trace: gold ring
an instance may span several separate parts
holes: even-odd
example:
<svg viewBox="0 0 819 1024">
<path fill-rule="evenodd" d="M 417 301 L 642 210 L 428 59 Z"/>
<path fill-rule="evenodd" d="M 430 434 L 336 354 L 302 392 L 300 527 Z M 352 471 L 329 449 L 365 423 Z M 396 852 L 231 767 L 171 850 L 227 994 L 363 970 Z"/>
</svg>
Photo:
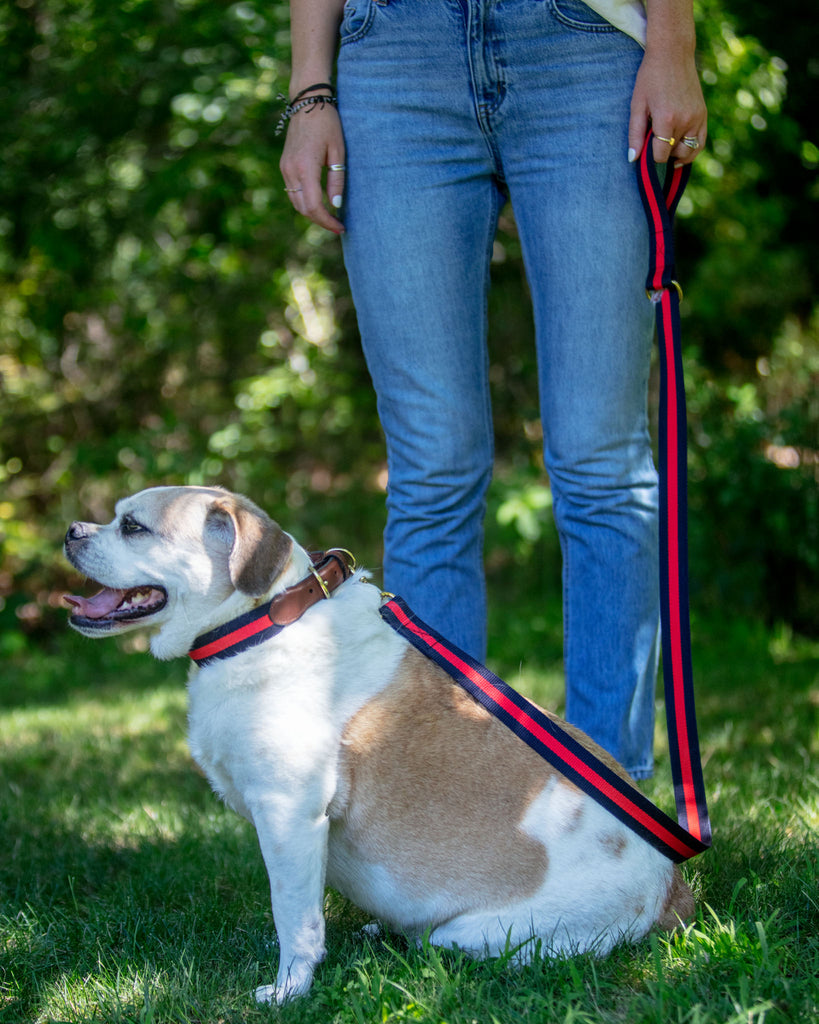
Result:
<svg viewBox="0 0 819 1024">
<path fill-rule="evenodd" d="M 300 187 L 296 187 L 292 188 L 285 187 L 284 190 L 286 193 L 299 192 L 304 190 Z"/>
<path fill-rule="evenodd" d="M 693 150 L 696 150 L 700 145 L 698 137 L 683 137 L 682 141 L 684 145 Z"/>
<path fill-rule="evenodd" d="M 673 136 L 668 138 L 660 136 L 657 134 L 655 134 L 655 138 L 660 141 L 666 143 L 673 149 L 676 144 L 676 140 Z"/>
</svg>

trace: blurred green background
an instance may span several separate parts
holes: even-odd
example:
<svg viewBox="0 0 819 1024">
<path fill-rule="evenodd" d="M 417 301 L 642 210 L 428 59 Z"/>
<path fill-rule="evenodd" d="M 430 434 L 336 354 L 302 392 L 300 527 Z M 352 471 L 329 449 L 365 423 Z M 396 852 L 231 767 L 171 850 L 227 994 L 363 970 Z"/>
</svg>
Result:
<svg viewBox="0 0 819 1024">
<path fill-rule="evenodd" d="M 282 190 L 275 129 L 288 76 L 288 5 L 270 0 L 4 0 L 0 13 L 0 655 L 20 655 L 64 628 L 58 595 L 73 582 L 61 557 L 61 537 L 71 519 L 109 520 L 116 497 L 154 483 L 217 482 L 248 494 L 307 544 L 349 546 L 369 565 L 379 565 L 386 471 L 374 399 L 361 354 L 337 240 L 295 216 Z M 811 17 L 796 0 L 696 0 L 701 69 L 710 111 L 710 135 L 678 214 L 679 270 L 686 294 L 683 326 L 689 399 L 692 600 L 697 613 L 739 615 L 816 636 L 819 632 L 819 313 L 815 290 L 819 271 L 819 134 L 815 110 L 819 66 Z M 496 245 L 491 323 L 492 386 L 498 441 L 487 538 L 489 582 L 528 599 L 522 651 L 559 630 L 559 559 L 542 467 L 529 306 L 514 222 L 507 209 Z"/>
</svg>

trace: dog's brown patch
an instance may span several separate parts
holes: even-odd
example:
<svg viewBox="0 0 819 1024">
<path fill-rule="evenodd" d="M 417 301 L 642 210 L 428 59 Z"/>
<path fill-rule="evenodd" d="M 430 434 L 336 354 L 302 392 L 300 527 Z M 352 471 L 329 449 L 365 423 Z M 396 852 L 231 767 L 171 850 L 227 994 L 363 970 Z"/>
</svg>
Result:
<svg viewBox="0 0 819 1024">
<path fill-rule="evenodd" d="M 331 814 L 343 815 L 346 835 L 369 861 L 398 863 L 420 893 L 434 888 L 471 893 L 471 908 L 482 893 L 490 906 L 523 900 L 539 889 L 548 866 L 545 847 L 519 828 L 530 804 L 554 770 L 476 702 L 444 672 L 415 650 L 408 650 L 394 682 L 360 710 L 347 727 L 342 748 L 342 788 Z"/>
<path fill-rule="evenodd" d="M 584 803 L 579 800 L 566 816 L 563 826 L 567 832 L 575 831 L 580 827 L 585 812 Z M 578 788 L 572 783 L 568 782 L 568 780 L 562 779 L 561 781 L 575 789 Z"/>
<path fill-rule="evenodd" d="M 603 837 L 601 841 L 603 846 L 610 854 L 613 858 L 619 858 L 623 856 L 627 845 L 626 835 L 613 833 Z"/>
</svg>

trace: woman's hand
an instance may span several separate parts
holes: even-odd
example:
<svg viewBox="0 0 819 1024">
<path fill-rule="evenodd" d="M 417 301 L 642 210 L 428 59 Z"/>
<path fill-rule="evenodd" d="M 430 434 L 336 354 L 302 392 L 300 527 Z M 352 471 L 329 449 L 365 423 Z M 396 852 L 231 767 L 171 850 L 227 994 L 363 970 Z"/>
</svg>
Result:
<svg viewBox="0 0 819 1024">
<path fill-rule="evenodd" d="M 289 119 L 286 139 L 280 163 L 286 191 L 295 209 L 317 224 L 337 234 L 344 233 L 344 224 L 330 211 L 339 209 L 343 199 L 344 179 L 345 147 L 340 121 L 335 107 L 328 103 L 316 104 L 300 110 Z M 326 167 L 326 198 L 330 208 L 325 203 L 323 178 Z"/>
<path fill-rule="evenodd" d="M 629 130 L 629 160 L 636 160 L 642 149 L 649 126 L 654 131 L 653 156 L 656 162 L 664 163 L 673 158 L 675 164 L 691 163 L 703 149 L 707 136 L 707 113 L 695 61 L 695 42 L 690 0 L 647 0 L 647 39 L 644 57 L 638 72 L 632 97 Z"/>
</svg>

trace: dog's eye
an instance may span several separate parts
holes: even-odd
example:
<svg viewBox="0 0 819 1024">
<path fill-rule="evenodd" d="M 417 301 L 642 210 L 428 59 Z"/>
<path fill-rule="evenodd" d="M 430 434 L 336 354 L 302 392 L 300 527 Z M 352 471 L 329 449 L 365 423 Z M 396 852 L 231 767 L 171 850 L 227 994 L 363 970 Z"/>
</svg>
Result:
<svg viewBox="0 0 819 1024">
<path fill-rule="evenodd" d="M 127 515 L 122 518 L 120 525 L 120 530 L 123 535 L 135 535 L 141 533 L 146 533 L 151 532 L 130 515 Z"/>
</svg>

